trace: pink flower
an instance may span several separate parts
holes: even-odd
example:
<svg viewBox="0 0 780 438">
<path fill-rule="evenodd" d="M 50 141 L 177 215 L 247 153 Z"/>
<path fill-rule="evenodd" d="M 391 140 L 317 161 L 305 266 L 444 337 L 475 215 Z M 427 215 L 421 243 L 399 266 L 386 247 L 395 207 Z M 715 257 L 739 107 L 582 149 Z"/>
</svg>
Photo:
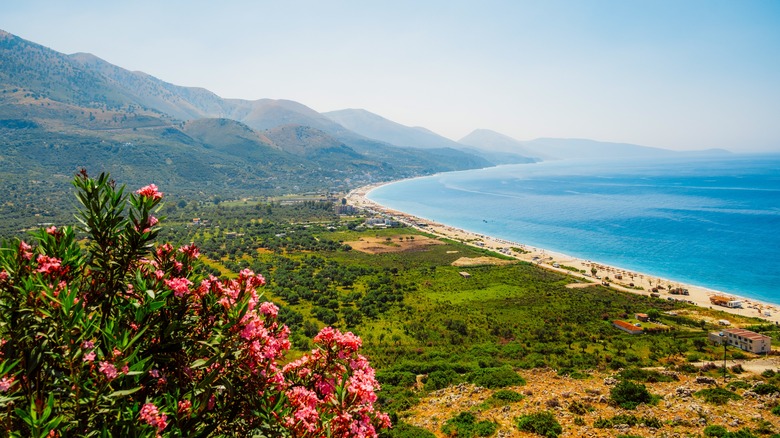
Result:
<svg viewBox="0 0 780 438">
<path fill-rule="evenodd" d="M 157 427 L 158 433 L 163 431 L 167 426 L 167 417 L 165 414 L 161 414 L 158 409 L 154 404 L 150 403 L 146 403 L 141 409 L 139 415 L 139 419 L 143 422 L 153 427 Z"/>
<path fill-rule="evenodd" d="M 165 243 L 165 244 L 158 246 L 158 247 L 156 251 L 157 256 L 161 259 L 165 259 L 173 250 L 173 246 L 169 243 Z"/>
<path fill-rule="evenodd" d="M 199 248 L 193 244 L 189 244 L 191 245 L 186 245 L 179 248 L 179 251 L 187 255 L 188 258 L 192 259 L 196 259 L 198 258 L 200 254 L 199 252 Z"/>
<path fill-rule="evenodd" d="M 15 380 L 15 376 L 14 378 L 13 376 L 9 378 L 7 377 L 3 377 L 0 381 L 0 392 L 5 392 L 9 390 L 13 384 Z"/>
<path fill-rule="evenodd" d="M 7 271 L 3 270 L 1 271 L 0 272 L 0 282 L 3 282 L 8 280 L 10 276 L 9 275 Z"/>
<path fill-rule="evenodd" d="M 51 226 L 45 230 L 47 234 L 54 236 L 56 236 L 61 233 L 60 232 L 59 233 L 56 226 Z"/>
<path fill-rule="evenodd" d="M 116 378 L 118 374 L 116 367 L 110 363 L 105 361 L 101 361 L 99 365 L 99 371 L 103 373 L 108 380 L 112 380 Z"/>
<path fill-rule="evenodd" d="M 42 254 L 38 256 L 36 260 L 39 266 L 36 272 L 38 272 L 50 275 L 55 275 L 59 274 L 64 271 L 61 265 L 61 259 L 50 257 Z"/>
<path fill-rule="evenodd" d="M 174 278 L 165 280 L 165 284 L 173 291 L 176 297 L 181 297 L 187 295 L 189 292 L 189 288 L 193 283 L 189 280 L 183 277 Z"/>
<path fill-rule="evenodd" d="M 271 318 L 275 318 L 277 317 L 279 308 L 274 304 L 270 302 L 263 302 L 260 307 L 260 311 L 263 315 L 273 317 Z"/>
<path fill-rule="evenodd" d="M 150 184 L 150 185 L 143 187 L 135 193 L 143 197 L 151 198 L 154 200 L 158 200 L 163 197 L 163 193 L 158 191 L 158 187 L 154 184 Z"/>
<path fill-rule="evenodd" d="M 91 362 L 95 360 L 96 354 L 94 351 L 91 351 L 83 356 L 83 361 L 86 362 Z"/>
<path fill-rule="evenodd" d="M 94 348 L 95 346 L 93 341 L 84 341 L 82 344 L 82 349 L 86 350 Z"/>
<path fill-rule="evenodd" d="M 26 260 L 31 260 L 32 256 L 32 250 L 31 252 L 32 247 L 24 241 L 20 241 L 19 248 L 19 252 L 21 257 Z"/>
<path fill-rule="evenodd" d="M 149 374 L 154 378 L 158 378 L 160 374 L 158 369 L 153 369 L 149 371 Z"/>
<path fill-rule="evenodd" d="M 188 414 L 192 404 L 190 400 L 185 399 L 178 402 L 178 412 L 184 414 Z"/>
</svg>

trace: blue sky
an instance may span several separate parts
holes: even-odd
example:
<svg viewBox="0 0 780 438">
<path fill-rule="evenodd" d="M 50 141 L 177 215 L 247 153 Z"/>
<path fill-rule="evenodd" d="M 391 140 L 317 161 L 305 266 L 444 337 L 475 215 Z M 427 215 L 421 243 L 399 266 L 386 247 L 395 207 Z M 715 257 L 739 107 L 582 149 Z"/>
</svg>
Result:
<svg viewBox="0 0 780 438">
<path fill-rule="evenodd" d="M 780 151 L 780 1 L 733 0 L 495 1 L 295 1 L 116 1 L 3 0 L 0 4 L 0 29 L 65 53 L 89 52 L 129 70 L 140 70 L 174 84 L 205 87 L 223 97 L 248 99 L 271 98 L 293 99 L 320 111 L 361 107 L 408 126 L 422 126 L 456 140 L 477 128 L 491 129 L 522 140 L 544 137 L 571 137 L 631 143 L 674 149 L 725 148 L 734 151 Z"/>
</svg>

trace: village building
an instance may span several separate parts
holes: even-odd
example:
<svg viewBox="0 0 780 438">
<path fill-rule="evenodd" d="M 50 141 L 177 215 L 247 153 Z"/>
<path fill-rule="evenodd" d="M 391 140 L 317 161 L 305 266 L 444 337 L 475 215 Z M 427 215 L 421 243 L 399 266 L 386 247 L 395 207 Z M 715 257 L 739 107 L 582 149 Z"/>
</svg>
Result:
<svg viewBox="0 0 780 438">
<path fill-rule="evenodd" d="M 726 329 L 721 332 L 714 332 L 709 334 L 709 340 L 721 346 L 725 342 L 730 345 L 755 354 L 768 353 L 771 349 L 771 337 L 744 329 L 736 328 Z"/>
<path fill-rule="evenodd" d="M 636 313 L 635 316 L 636 319 L 643 322 L 648 322 L 649 320 L 649 315 L 644 313 Z"/>
</svg>

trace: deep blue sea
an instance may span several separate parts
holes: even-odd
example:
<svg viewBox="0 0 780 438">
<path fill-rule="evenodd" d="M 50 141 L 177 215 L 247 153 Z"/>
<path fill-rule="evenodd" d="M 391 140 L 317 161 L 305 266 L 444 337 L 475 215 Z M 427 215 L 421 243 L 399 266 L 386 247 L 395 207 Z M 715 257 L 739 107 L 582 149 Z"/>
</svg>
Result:
<svg viewBox="0 0 780 438">
<path fill-rule="evenodd" d="M 701 286 L 741 296 L 780 304 L 780 156 L 735 155 L 721 158 L 682 158 L 637 162 L 545 162 L 448 173 L 402 181 L 377 188 L 369 193 L 369 198 L 379 204 L 424 218 L 463 229 L 680 282 Z"/>
</svg>

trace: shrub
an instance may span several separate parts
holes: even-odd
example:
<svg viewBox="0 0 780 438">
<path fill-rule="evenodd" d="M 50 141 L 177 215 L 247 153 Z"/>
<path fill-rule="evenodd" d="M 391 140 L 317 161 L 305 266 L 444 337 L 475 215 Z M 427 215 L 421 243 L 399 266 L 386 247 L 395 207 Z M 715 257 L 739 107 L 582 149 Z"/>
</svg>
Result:
<svg viewBox="0 0 780 438">
<path fill-rule="evenodd" d="M 744 372 L 745 371 L 741 364 L 737 364 L 730 367 L 730 369 L 731 371 L 736 374 L 740 374 Z"/>
<path fill-rule="evenodd" d="M 774 415 L 776 415 L 780 416 L 780 405 L 779 405 L 772 408 L 771 411 Z"/>
<path fill-rule="evenodd" d="M 498 426 L 496 423 L 485 420 L 477 422 L 475 416 L 469 412 L 463 412 L 446 421 L 440 430 L 449 436 L 456 436 L 460 438 L 479 437 L 485 437 L 490 436 L 497 430 Z"/>
<path fill-rule="evenodd" d="M 766 395 L 780 392 L 780 388 L 773 384 L 763 383 L 759 383 L 752 388 L 752 391 L 758 394 L 762 395 Z"/>
<path fill-rule="evenodd" d="M 754 432 L 760 435 L 769 435 L 773 433 L 774 429 L 772 423 L 763 419 L 758 419 L 756 422 L 756 427 L 754 428 Z"/>
<path fill-rule="evenodd" d="M 701 366 L 701 371 L 706 373 L 707 372 L 718 369 L 718 366 L 712 362 L 709 362 Z"/>
<path fill-rule="evenodd" d="M 17 240 L 3 243 L 0 254 L 0 420 L 4 434 L 16 436 L 205 436 L 228 431 L 233 435 L 298 436 L 304 435 L 377 436 L 377 429 L 390 425 L 388 416 L 373 409 L 378 386 L 368 362 L 358 353 L 360 338 L 326 327 L 313 339 L 317 349 L 284 367 L 278 362 L 290 347 L 287 327 L 277 321 L 278 308 L 270 302 L 262 302 L 257 290 L 266 280 L 247 269 L 233 279 L 203 278 L 196 269 L 199 250 L 192 244 L 177 249 L 169 244 L 153 246 L 161 225 L 155 215 L 163 196 L 153 184 L 128 195 L 104 174 L 93 180 L 84 171 L 73 180 L 82 207 L 77 217 L 86 237 L 82 240 L 71 227 L 43 229 L 33 234 L 33 245 Z"/>
<path fill-rule="evenodd" d="M 741 400 L 742 397 L 735 393 L 724 388 L 717 387 L 715 388 L 709 388 L 698 391 L 693 395 L 703 398 L 705 402 L 717 405 L 724 405 L 730 400 Z"/>
<path fill-rule="evenodd" d="M 764 377 L 767 378 L 771 378 L 775 376 L 775 371 L 771 369 L 766 369 L 760 374 Z"/>
<path fill-rule="evenodd" d="M 635 409 L 639 404 L 646 403 L 650 403 L 652 399 L 651 395 L 643 384 L 636 384 L 627 380 L 623 380 L 613 387 L 610 391 L 610 401 L 619 406 L 626 409 Z"/>
<path fill-rule="evenodd" d="M 720 425 L 710 425 L 705 428 L 703 432 L 706 437 L 715 437 L 720 438 L 725 436 L 729 432 L 726 428 Z"/>
<path fill-rule="evenodd" d="M 558 437 L 563 431 L 562 427 L 551 412 L 545 411 L 538 412 L 519 417 L 517 421 L 517 426 L 519 430 L 538 434 L 545 437 L 552 438 Z"/>
<path fill-rule="evenodd" d="M 510 402 L 516 402 L 521 401 L 524 397 L 523 395 L 515 391 L 509 390 L 498 390 L 490 396 L 495 399 Z"/>
<path fill-rule="evenodd" d="M 429 373 L 425 385 L 425 390 L 436 390 L 448 387 L 453 383 L 459 380 L 460 376 L 449 368 L 448 370 L 439 370 Z"/>
<path fill-rule="evenodd" d="M 505 366 L 497 368 L 488 368 L 476 370 L 468 375 L 468 381 L 476 385 L 492 389 L 501 388 L 509 386 L 515 386 L 524 385 L 526 382 L 520 375 L 509 366 Z"/>
<path fill-rule="evenodd" d="M 653 370 L 647 370 L 639 368 L 631 368 L 621 371 L 618 375 L 618 377 L 623 379 L 644 382 L 668 382 L 679 381 L 678 377 L 672 374 L 661 374 L 660 372 Z"/>
<path fill-rule="evenodd" d="M 734 391 L 738 389 L 747 389 L 751 387 L 751 385 L 747 382 L 743 380 L 737 380 L 735 381 L 729 382 L 728 388 L 732 391 Z"/>
<path fill-rule="evenodd" d="M 410 425 L 406 423 L 400 422 L 394 426 L 391 430 L 382 435 L 388 438 L 437 438 L 434 434 L 426 430 L 419 427 Z"/>
<path fill-rule="evenodd" d="M 568 410 L 573 413 L 577 415 L 583 415 L 594 410 L 593 406 L 588 403 L 581 400 L 576 400 L 569 404 Z"/>
</svg>

